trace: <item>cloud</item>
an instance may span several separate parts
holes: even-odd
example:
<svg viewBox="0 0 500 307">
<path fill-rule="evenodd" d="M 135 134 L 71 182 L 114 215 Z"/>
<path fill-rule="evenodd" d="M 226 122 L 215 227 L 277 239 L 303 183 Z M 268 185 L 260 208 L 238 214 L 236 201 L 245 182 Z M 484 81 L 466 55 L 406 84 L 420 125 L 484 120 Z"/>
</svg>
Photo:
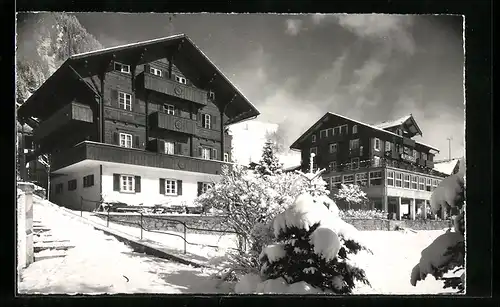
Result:
<svg viewBox="0 0 500 307">
<path fill-rule="evenodd" d="M 338 24 L 362 38 L 377 41 L 383 43 L 393 49 L 397 49 L 412 55 L 415 51 L 415 43 L 410 32 L 409 33 L 408 28 L 413 22 L 413 18 L 408 15 L 371 14 L 346 14 L 344 15 L 336 15 L 334 16 Z"/>
<path fill-rule="evenodd" d="M 286 28 L 285 33 L 292 36 L 296 36 L 302 29 L 303 21 L 299 19 L 287 19 L 286 22 Z"/>
</svg>

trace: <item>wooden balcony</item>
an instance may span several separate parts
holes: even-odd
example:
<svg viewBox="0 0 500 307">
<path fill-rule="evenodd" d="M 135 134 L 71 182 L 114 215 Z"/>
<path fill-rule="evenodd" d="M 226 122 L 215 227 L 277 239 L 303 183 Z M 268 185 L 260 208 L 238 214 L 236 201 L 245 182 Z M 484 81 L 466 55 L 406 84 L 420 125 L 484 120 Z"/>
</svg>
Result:
<svg viewBox="0 0 500 307">
<path fill-rule="evenodd" d="M 411 148 L 415 148 L 415 144 L 416 144 L 415 140 L 405 137 L 403 137 L 403 145 L 407 146 Z"/>
<path fill-rule="evenodd" d="M 170 130 L 193 135 L 196 134 L 197 128 L 196 130 L 197 121 L 193 120 L 160 112 L 155 112 L 149 115 L 149 126 L 154 129 L 154 128 Z"/>
<path fill-rule="evenodd" d="M 221 138 L 221 132 L 217 130 L 210 129 L 206 129 L 201 127 L 197 127 L 197 136 L 200 137 L 220 142 Z"/>
<path fill-rule="evenodd" d="M 426 160 L 425 162 L 425 166 L 429 168 L 433 168 L 434 166 L 434 162 L 429 160 Z"/>
<path fill-rule="evenodd" d="M 133 112 L 115 108 L 111 107 L 105 107 L 104 110 L 104 117 L 108 119 L 116 120 L 130 123 L 135 124 L 145 125 L 146 121 L 146 118 L 144 114 L 138 114 Z"/>
<path fill-rule="evenodd" d="M 402 154 L 401 155 L 401 159 L 407 162 L 414 163 L 416 163 L 416 158 L 414 156 L 404 153 Z"/>
<path fill-rule="evenodd" d="M 211 174 L 221 174 L 221 169 L 223 165 L 233 165 L 230 163 L 226 163 L 216 160 L 205 160 L 193 157 L 177 155 L 170 155 L 138 149 L 120 147 L 115 145 L 85 141 L 73 147 L 61 152 L 52 155 L 52 168 L 54 171 L 85 160 L 90 160 L 119 163 L 142 166 L 177 170 L 202 173 Z"/>
<path fill-rule="evenodd" d="M 53 133 L 60 130 L 67 128 L 69 124 L 80 123 L 85 123 L 89 124 L 93 123 L 93 114 L 92 110 L 89 106 L 85 105 L 75 102 L 71 102 L 59 110 L 49 118 L 41 123 L 33 132 L 33 140 L 38 141 L 47 137 Z"/>
<path fill-rule="evenodd" d="M 208 102 L 207 98 L 208 92 L 194 87 L 181 84 L 173 80 L 163 77 L 156 76 L 146 72 L 139 74 L 136 79 L 138 87 L 158 92 L 167 95 L 175 97 L 196 103 L 201 105 L 206 106 Z"/>
</svg>

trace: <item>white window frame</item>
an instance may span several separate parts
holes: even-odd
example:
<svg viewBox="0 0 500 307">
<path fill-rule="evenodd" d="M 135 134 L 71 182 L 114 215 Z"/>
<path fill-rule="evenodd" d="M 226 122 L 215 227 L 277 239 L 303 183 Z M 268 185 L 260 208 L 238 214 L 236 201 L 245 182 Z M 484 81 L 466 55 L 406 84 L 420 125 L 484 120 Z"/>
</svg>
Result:
<svg viewBox="0 0 500 307">
<path fill-rule="evenodd" d="M 215 92 L 211 91 L 210 92 L 209 90 L 208 95 L 209 100 L 214 101 L 215 101 Z"/>
<path fill-rule="evenodd" d="M 211 129 L 211 115 L 209 114 L 205 114 L 203 115 L 204 117 L 204 128 L 207 129 Z"/>
<path fill-rule="evenodd" d="M 373 171 L 369 172 L 370 187 L 372 185 L 382 185 L 382 181 L 383 175 L 382 177 L 382 172 L 381 170 L 379 171 Z M 379 180 L 380 183 L 378 184 L 374 184 L 372 181 L 374 180 Z"/>
<path fill-rule="evenodd" d="M 165 179 L 165 195 L 177 195 L 178 191 L 177 180 L 175 179 L 171 179 Z"/>
<path fill-rule="evenodd" d="M 414 175 L 411 175 L 411 181 L 410 188 L 413 190 L 418 190 L 418 185 L 419 181 L 418 180 L 418 176 Z M 414 186 L 415 184 L 415 188 Z"/>
<path fill-rule="evenodd" d="M 150 67 L 150 73 L 157 76 L 162 77 L 162 70 L 160 69 L 158 69 L 154 67 Z"/>
<path fill-rule="evenodd" d="M 352 128 L 352 134 L 357 134 L 358 126 L 357 125 L 353 125 Z"/>
<path fill-rule="evenodd" d="M 320 139 L 325 138 L 329 137 L 328 136 L 328 130 L 330 129 L 322 129 L 324 130 L 320 130 Z"/>
<path fill-rule="evenodd" d="M 366 186 L 368 181 L 368 174 L 366 173 L 358 173 L 356 174 L 355 175 L 355 184 L 357 184 L 361 186 Z"/>
<path fill-rule="evenodd" d="M 425 191 L 426 182 L 426 178 L 424 177 L 419 177 L 419 184 L 418 189 L 421 191 Z"/>
<path fill-rule="evenodd" d="M 132 134 L 126 133 L 119 133 L 119 143 L 120 147 L 130 148 L 134 147 L 132 146 L 133 142 L 133 138 Z"/>
<path fill-rule="evenodd" d="M 337 143 L 333 143 L 329 144 L 329 153 L 336 153 L 337 151 L 337 145 L 338 147 Z"/>
<path fill-rule="evenodd" d="M 374 150 L 376 151 L 380 151 L 381 145 L 380 147 L 381 140 L 378 138 L 374 138 Z M 377 145 L 378 143 L 378 147 Z"/>
<path fill-rule="evenodd" d="M 114 70 L 123 73 L 130 74 L 130 65 L 125 64 L 118 62 L 114 62 Z M 117 65 L 120 68 L 118 69 L 117 70 Z"/>
<path fill-rule="evenodd" d="M 310 150 L 310 154 L 313 153 L 316 155 L 317 155 L 317 147 L 315 146 L 316 147 L 311 147 Z"/>
<path fill-rule="evenodd" d="M 120 192 L 125 193 L 135 193 L 135 176 L 131 175 L 122 174 L 121 176 L 120 174 Z"/>
<path fill-rule="evenodd" d="M 132 111 L 132 95 L 128 93 L 119 91 L 121 92 L 118 92 L 118 103 L 120 108 L 125 110 Z"/>
<path fill-rule="evenodd" d="M 387 186 L 395 186 L 395 172 L 393 171 L 387 171 Z M 391 179 L 392 183 L 391 185 L 390 181 Z"/>
<path fill-rule="evenodd" d="M 184 77 L 177 75 L 175 75 L 175 81 L 181 84 L 182 84 L 186 85 L 187 83 L 187 79 Z"/>
<path fill-rule="evenodd" d="M 353 139 L 349 140 L 349 149 L 352 150 L 356 150 L 360 148 L 359 142 L 359 138 L 355 139 Z M 354 146 L 355 145 L 357 146 Z"/>
<path fill-rule="evenodd" d="M 207 147 L 202 147 L 201 150 L 201 158 L 206 160 L 210 160 L 211 154 L 211 148 Z M 207 154 L 208 152 L 208 156 Z"/>
<path fill-rule="evenodd" d="M 175 106 L 170 104 L 163 104 L 163 110 L 166 114 L 175 115 Z"/>
<path fill-rule="evenodd" d="M 426 191 L 432 191 L 432 179 L 430 178 L 426 178 L 426 187 L 425 185 Z M 427 188 L 428 187 L 431 189 L 427 190 Z"/>
<path fill-rule="evenodd" d="M 432 182 L 432 191 L 436 189 L 439 184 L 439 183 L 437 179 L 433 179 Z"/>
<path fill-rule="evenodd" d="M 314 143 L 316 142 L 316 136 L 314 133 L 311 137 L 311 142 Z"/>
<path fill-rule="evenodd" d="M 229 154 L 228 153 L 224 153 L 224 154 L 223 158 L 224 162 L 229 162 Z"/>
<path fill-rule="evenodd" d="M 338 135 L 340 135 L 341 130 L 340 127 L 341 126 L 339 126 L 332 128 L 333 130 L 333 136 Z"/>
<path fill-rule="evenodd" d="M 175 143 L 170 141 L 165 141 L 164 144 L 164 152 L 165 154 L 169 154 L 171 155 L 175 154 Z"/>
<path fill-rule="evenodd" d="M 388 141 L 386 141 L 385 144 L 385 150 L 386 152 L 391 151 L 392 143 Z"/>
<path fill-rule="evenodd" d="M 351 168 L 351 170 L 356 170 L 360 168 L 359 161 L 360 160 L 359 157 L 353 157 L 355 158 L 351 158 L 351 164 L 350 162 Z M 357 167 L 355 168 L 354 169 L 353 164 L 355 160 L 356 162 Z"/>
<path fill-rule="evenodd" d="M 376 156 L 374 156 L 373 159 L 373 166 L 375 167 L 379 167 L 381 165 L 380 161 L 381 161 L 380 157 Z"/>
<path fill-rule="evenodd" d="M 348 125 L 346 124 L 342 125 L 340 127 L 340 132 L 341 136 L 343 134 L 348 134 Z M 343 127 L 345 132 L 346 133 L 342 133 Z"/>
<path fill-rule="evenodd" d="M 405 174 L 407 173 L 403 174 L 403 188 L 408 189 L 412 188 L 411 187 L 411 178 L 410 174 Z M 408 186 L 405 185 L 408 184 Z"/>
<path fill-rule="evenodd" d="M 403 186 L 403 174 L 399 172 L 395 172 L 395 187 L 400 188 L 404 187 Z M 399 186 L 398 184 L 399 181 Z"/>
</svg>

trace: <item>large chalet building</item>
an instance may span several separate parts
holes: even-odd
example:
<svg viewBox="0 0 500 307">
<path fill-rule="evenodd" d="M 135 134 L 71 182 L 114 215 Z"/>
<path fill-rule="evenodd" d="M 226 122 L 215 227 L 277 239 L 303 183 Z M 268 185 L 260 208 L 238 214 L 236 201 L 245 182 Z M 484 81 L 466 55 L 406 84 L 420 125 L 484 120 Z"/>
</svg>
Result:
<svg viewBox="0 0 500 307">
<path fill-rule="evenodd" d="M 227 130 L 229 125 L 258 116 L 259 112 L 185 34 L 125 45 L 71 56 L 18 110 L 18 121 L 32 125 L 34 148 L 27 158 L 27 162 L 35 160 L 42 155 L 49 157 L 51 175 L 49 191 L 51 200 L 61 205 L 80 209 L 81 198 L 98 201 L 103 197 L 109 198 L 129 204 L 140 204 L 151 198 L 163 197 L 176 201 L 191 201 L 206 189 L 211 182 L 218 180 L 223 165 L 231 162 L 231 138 Z M 95 209 L 95 203 L 83 202 L 84 210 Z"/>
<path fill-rule="evenodd" d="M 333 193 L 343 184 L 359 184 L 367 194 L 373 209 L 379 209 L 395 215 L 399 220 L 403 217 L 415 219 L 417 208 L 426 208 L 423 204 L 429 202 L 432 191 L 446 175 L 433 169 L 434 165 L 434 155 L 439 152 L 436 148 L 411 139 L 417 135 L 423 135 L 412 114 L 399 119 L 374 125 L 363 123 L 338 114 L 328 112 L 293 143 L 290 149 L 301 150 L 301 170 L 309 170 L 310 153 L 315 153 L 314 168 L 326 169 L 322 177 L 328 182 Z"/>
</svg>

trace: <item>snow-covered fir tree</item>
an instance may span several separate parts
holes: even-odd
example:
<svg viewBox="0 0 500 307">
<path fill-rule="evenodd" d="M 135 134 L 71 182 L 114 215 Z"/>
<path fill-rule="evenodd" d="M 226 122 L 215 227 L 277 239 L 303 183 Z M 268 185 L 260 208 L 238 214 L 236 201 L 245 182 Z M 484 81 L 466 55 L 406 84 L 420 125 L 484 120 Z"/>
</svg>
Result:
<svg viewBox="0 0 500 307">
<path fill-rule="evenodd" d="M 274 151 L 273 146 L 273 142 L 267 140 L 263 148 L 263 153 L 258 165 L 255 167 L 255 171 L 259 174 L 264 175 L 272 175 L 282 173 L 283 169 L 283 165 L 279 161 L 279 160 Z"/>
</svg>

